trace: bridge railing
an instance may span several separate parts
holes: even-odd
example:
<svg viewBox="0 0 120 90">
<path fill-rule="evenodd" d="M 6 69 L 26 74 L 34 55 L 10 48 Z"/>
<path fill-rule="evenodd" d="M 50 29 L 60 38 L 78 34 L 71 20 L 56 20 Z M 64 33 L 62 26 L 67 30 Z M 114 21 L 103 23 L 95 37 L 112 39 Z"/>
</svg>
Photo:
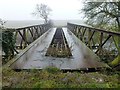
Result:
<svg viewBox="0 0 120 90">
<path fill-rule="evenodd" d="M 42 25 L 28 26 L 30 27 L 19 28 L 14 31 L 14 32 L 16 39 L 16 47 L 19 49 L 24 49 L 24 48 L 35 40 L 48 30 L 49 30 L 50 26 L 49 24 L 40 24 Z"/>
<path fill-rule="evenodd" d="M 6 29 L 2 31 L 2 33 L 6 33 L 6 35 L 9 33 L 11 33 L 12 36 L 12 33 L 14 37 L 13 38 L 15 41 L 15 48 L 11 48 L 13 49 L 10 51 L 18 53 L 19 51 L 20 50 L 25 48 L 39 37 L 44 33 L 51 28 L 51 25 L 49 24 L 40 24 L 42 25 L 37 25 L 20 28 L 14 29 Z M 10 38 L 6 36 L 6 37 L 3 38 L 8 38 L 8 39 Z M 5 43 L 8 44 L 10 43 Z"/>
<path fill-rule="evenodd" d="M 69 23 L 67 23 L 67 28 L 73 33 L 83 42 L 98 55 L 101 57 L 101 58 L 106 60 L 106 57 L 112 60 L 115 57 L 119 54 L 118 48 L 120 47 L 120 43 L 119 42 L 120 38 L 120 34 L 119 32 L 115 32 L 109 31 L 98 29 L 92 27 L 80 25 Z"/>
</svg>

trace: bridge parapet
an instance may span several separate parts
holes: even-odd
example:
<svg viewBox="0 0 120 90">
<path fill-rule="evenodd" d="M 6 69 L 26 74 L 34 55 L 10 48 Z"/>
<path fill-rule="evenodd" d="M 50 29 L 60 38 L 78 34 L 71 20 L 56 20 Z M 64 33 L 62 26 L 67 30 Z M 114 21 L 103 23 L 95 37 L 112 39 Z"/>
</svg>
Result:
<svg viewBox="0 0 120 90">
<path fill-rule="evenodd" d="M 83 42 L 98 55 L 103 59 L 107 60 L 106 59 L 105 57 L 107 57 L 107 59 L 112 60 L 118 55 L 120 51 L 119 50 L 120 44 L 119 39 L 120 41 L 120 33 L 118 32 L 109 31 L 100 29 L 97 29 L 92 27 L 80 25 L 77 24 L 67 23 L 67 28 L 73 33 Z"/>
</svg>

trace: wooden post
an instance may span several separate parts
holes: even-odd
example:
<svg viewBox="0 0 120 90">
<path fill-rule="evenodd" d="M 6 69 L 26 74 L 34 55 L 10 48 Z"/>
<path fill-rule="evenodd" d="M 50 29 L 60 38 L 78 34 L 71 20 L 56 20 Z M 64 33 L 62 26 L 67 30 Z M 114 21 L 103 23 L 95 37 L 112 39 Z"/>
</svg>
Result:
<svg viewBox="0 0 120 90">
<path fill-rule="evenodd" d="M 30 27 L 29 29 L 28 29 L 31 35 L 32 39 L 33 42 L 34 40 L 33 33 Z"/>
<path fill-rule="evenodd" d="M 99 43 L 99 47 L 97 51 L 95 52 L 98 53 L 98 50 L 100 55 L 102 47 L 103 34 L 101 31 L 100 36 Z"/>
<path fill-rule="evenodd" d="M 90 48 L 92 48 L 91 41 L 93 41 L 93 36 L 95 32 L 94 30 L 93 32 L 91 30 L 89 38 L 88 38 L 88 42 L 85 44 L 89 46 L 88 43 L 90 43 Z M 92 32 L 92 33 L 91 33 Z"/>
<path fill-rule="evenodd" d="M 87 40 L 89 48 L 91 48 L 91 39 L 90 41 L 91 36 L 91 32 L 90 28 L 88 32 L 88 36 Z"/>
<path fill-rule="evenodd" d="M 23 30 L 24 44 L 24 49 L 27 45 L 27 41 L 26 34 L 26 29 Z"/>
</svg>

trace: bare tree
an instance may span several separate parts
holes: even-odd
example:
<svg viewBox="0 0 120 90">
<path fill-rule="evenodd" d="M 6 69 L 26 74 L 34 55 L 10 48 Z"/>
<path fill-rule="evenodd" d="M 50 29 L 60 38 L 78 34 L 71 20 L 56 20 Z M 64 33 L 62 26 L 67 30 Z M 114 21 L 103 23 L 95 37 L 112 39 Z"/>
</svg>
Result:
<svg viewBox="0 0 120 90">
<path fill-rule="evenodd" d="M 103 27 L 108 29 L 109 28 L 112 30 L 118 31 L 119 33 L 120 29 L 120 19 L 119 21 L 120 17 L 120 1 L 118 2 L 86 2 L 84 7 L 83 10 L 84 13 L 86 18 L 87 18 L 87 24 L 89 24 L 95 27 L 95 26 L 101 28 Z M 118 27 L 116 29 L 112 26 Z"/>
<path fill-rule="evenodd" d="M 3 28 L 5 23 L 7 22 L 5 21 L 0 18 L 0 28 Z"/>
<path fill-rule="evenodd" d="M 54 24 L 53 20 L 49 19 L 51 20 L 48 20 L 48 24 L 51 24 L 49 25 L 54 26 Z"/>
<path fill-rule="evenodd" d="M 45 20 L 45 23 L 48 23 L 48 16 L 51 14 L 49 13 L 53 10 L 51 8 L 44 4 L 39 4 L 41 5 L 37 4 L 36 6 L 36 10 L 33 14 L 36 16 L 40 17 Z"/>
</svg>

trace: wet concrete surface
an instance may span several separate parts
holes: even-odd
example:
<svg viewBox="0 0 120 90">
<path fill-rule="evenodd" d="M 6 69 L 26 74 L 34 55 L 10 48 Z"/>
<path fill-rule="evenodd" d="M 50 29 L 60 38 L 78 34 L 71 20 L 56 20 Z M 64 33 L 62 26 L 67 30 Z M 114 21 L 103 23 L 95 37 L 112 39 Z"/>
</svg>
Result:
<svg viewBox="0 0 120 90">
<path fill-rule="evenodd" d="M 77 70 L 85 68 L 85 69 L 90 68 L 95 68 L 106 67 L 107 65 L 101 62 L 100 61 L 99 57 L 98 56 L 94 54 L 94 52 L 92 51 L 81 41 L 72 33 L 71 32 L 70 30 L 67 30 L 67 28 L 63 28 L 63 31 L 67 41 L 69 47 L 71 51 L 72 55 L 70 58 L 58 58 L 50 56 L 45 56 L 47 50 L 51 42 L 56 30 L 56 28 L 53 28 L 46 36 L 43 41 L 38 42 L 39 44 L 33 51 L 32 49 L 32 53 L 29 54 L 27 59 L 22 66 L 18 67 L 17 68 L 18 69 L 42 69 L 49 66 L 54 66 L 60 69 L 64 69 Z M 15 69 L 18 63 L 14 64 L 13 68 L 14 67 Z"/>
</svg>

